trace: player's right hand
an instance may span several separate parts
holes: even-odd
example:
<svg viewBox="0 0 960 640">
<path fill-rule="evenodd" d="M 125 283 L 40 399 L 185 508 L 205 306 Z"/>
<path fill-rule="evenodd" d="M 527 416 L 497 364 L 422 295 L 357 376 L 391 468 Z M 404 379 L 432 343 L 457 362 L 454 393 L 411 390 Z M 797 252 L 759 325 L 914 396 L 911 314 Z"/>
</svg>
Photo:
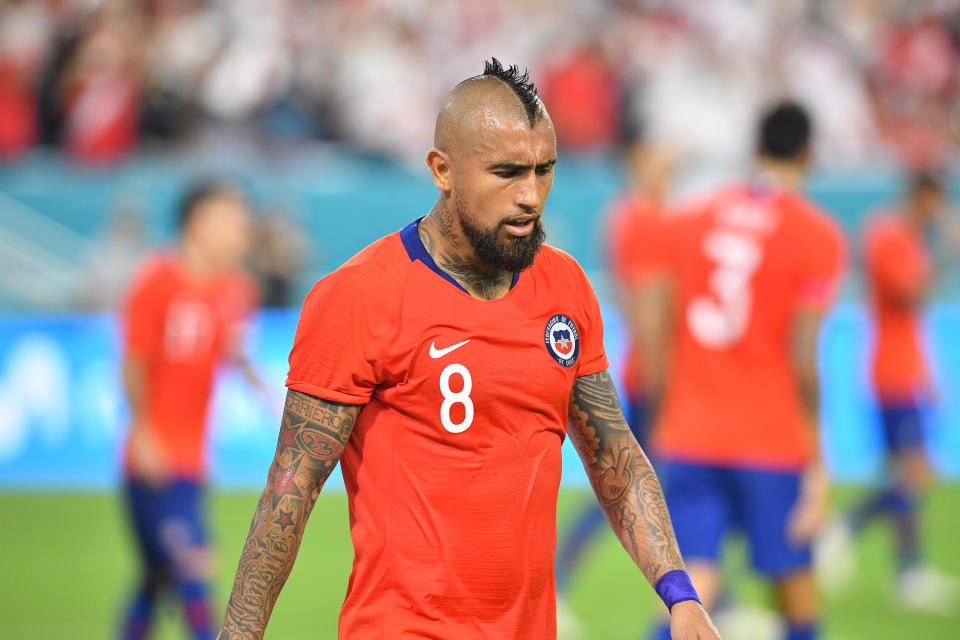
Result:
<svg viewBox="0 0 960 640">
<path fill-rule="evenodd" d="M 670 628 L 672 640 L 721 640 L 719 633 L 700 603 L 694 600 L 675 603 L 671 610 Z"/>
<path fill-rule="evenodd" d="M 170 471 L 165 457 L 156 442 L 148 425 L 143 421 L 135 421 L 132 427 L 130 436 L 129 461 L 132 474 L 137 478 L 145 482 L 154 489 L 160 489 L 170 481 Z"/>
</svg>

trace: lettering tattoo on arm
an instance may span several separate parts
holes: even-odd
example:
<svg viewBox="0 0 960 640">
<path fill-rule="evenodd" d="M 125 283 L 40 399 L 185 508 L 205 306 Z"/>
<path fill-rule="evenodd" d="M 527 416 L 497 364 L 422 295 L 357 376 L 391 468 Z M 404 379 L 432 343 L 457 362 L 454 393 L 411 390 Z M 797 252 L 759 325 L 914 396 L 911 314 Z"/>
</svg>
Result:
<svg viewBox="0 0 960 640">
<path fill-rule="evenodd" d="M 350 438 L 360 407 L 323 400 L 291 390 L 287 395 L 275 456 L 242 553 L 218 640 L 258 640 L 262 637 L 278 595 L 291 570 L 298 551 L 307 520 L 323 485 L 338 462 Z"/>
<path fill-rule="evenodd" d="M 653 468 L 631 432 L 624 418 L 617 394 L 609 373 L 603 372 L 578 378 L 571 393 L 569 408 L 569 435 L 581 458 L 595 492 L 615 532 L 630 555 L 652 585 L 666 572 L 684 567 L 661 488 Z"/>
</svg>

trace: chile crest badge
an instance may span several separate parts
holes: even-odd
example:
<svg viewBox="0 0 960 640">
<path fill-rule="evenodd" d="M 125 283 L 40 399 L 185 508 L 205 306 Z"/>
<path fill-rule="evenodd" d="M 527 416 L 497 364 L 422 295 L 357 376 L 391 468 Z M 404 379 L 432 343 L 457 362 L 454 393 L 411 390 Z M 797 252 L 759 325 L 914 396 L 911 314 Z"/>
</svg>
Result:
<svg viewBox="0 0 960 640">
<path fill-rule="evenodd" d="M 579 353 L 579 335 L 575 324 L 569 317 L 563 314 L 554 314 L 547 322 L 544 334 L 544 340 L 549 354 L 561 365 L 565 367 L 569 367 L 576 363 Z"/>
</svg>

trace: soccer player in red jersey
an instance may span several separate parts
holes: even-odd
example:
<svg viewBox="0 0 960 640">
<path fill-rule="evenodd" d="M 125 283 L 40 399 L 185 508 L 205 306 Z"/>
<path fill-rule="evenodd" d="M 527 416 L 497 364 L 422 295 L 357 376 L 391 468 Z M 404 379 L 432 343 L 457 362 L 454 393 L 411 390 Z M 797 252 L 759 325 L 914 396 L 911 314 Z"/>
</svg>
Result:
<svg viewBox="0 0 960 640">
<path fill-rule="evenodd" d="M 785 102 L 769 111 L 760 122 L 758 175 L 752 181 L 728 187 L 676 214 L 669 233 L 671 351 L 663 404 L 651 439 L 681 551 L 687 559 L 693 580 L 708 610 L 715 602 L 719 581 L 718 560 L 724 536 L 733 529 L 742 529 L 749 540 L 753 567 L 773 583 L 787 623 L 788 640 L 815 639 L 818 616 L 809 547 L 826 507 L 826 479 L 817 447 L 818 393 L 816 342 L 819 322 L 835 288 L 844 255 L 842 235 L 834 223 L 798 192 L 809 155 L 810 122 L 802 107 Z M 665 628 L 656 637 L 669 637 Z"/>
<path fill-rule="evenodd" d="M 229 360 L 240 365 L 254 384 L 260 383 L 239 348 L 243 326 L 257 299 L 252 284 L 238 268 L 247 245 L 248 214 L 244 199 L 230 185 L 212 182 L 199 185 L 186 196 L 180 211 L 181 242 L 177 251 L 153 257 L 142 269 L 129 292 L 124 315 L 125 341 L 123 379 L 130 410 L 130 429 L 126 443 L 124 469 L 126 499 L 142 561 L 142 576 L 123 623 L 122 638 L 133 640 L 149 637 L 157 598 L 166 589 L 173 589 L 182 601 L 193 639 L 212 638 L 215 630 L 208 601 L 208 551 L 202 513 L 205 426 L 214 372 L 218 365 Z"/>
<path fill-rule="evenodd" d="M 672 173 L 672 162 L 667 152 L 644 138 L 637 126 L 625 130 L 623 150 L 627 187 L 609 206 L 607 235 L 609 263 L 619 295 L 619 302 L 627 323 L 629 343 L 621 374 L 627 398 L 624 408 L 631 429 L 642 448 L 646 449 L 647 439 L 655 412 L 655 404 L 662 382 L 662 352 L 657 342 L 663 331 L 657 325 L 661 318 L 657 311 L 663 288 L 661 249 L 665 224 L 663 217 L 664 201 Z M 569 581 L 590 540 L 606 520 L 603 512 L 593 499 L 576 517 L 558 545 L 556 575 L 558 596 L 566 594 Z"/>
<path fill-rule="evenodd" d="M 933 276 L 933 262 L 926 246 L 925 235 L 933 224 L 943 204 L 943 191 L 935 176 L 921 173 L 913 177 L 901 212 L 887 212 L 873 220 L 865 236 L 864 254 L 875 333 L 872 362 L 872 379 L 889 459 L 890 486 L 878 490 L 855 507 L 850 514 L 830 527 L 824 542 L 825 564 L 849 568 L 851 556 L 848 541 L 879 516 L 891 516 L 898 542 L 899 570 L 898 588 L 900 602 L 908 607 L 935 612 L 948 612 L 956 606 L 960 588 L 956 580 L 922 563 L 916 503 L 931 479 L 925 448 L 924 413 L 933 395 L 926 355 L 922 346 L 920 319 Z M 843 572 L 830 572 L 830 566 L 825 566 L 826 575 L 844 579 Z"/>
<path fill-rule="evenodd" d="M 562 440 L 568 433 L 579 451 L 596 492 L 624 546 L 671 610 L 674 639 L 718 639 L 683 568 L 657 478 L 626 424 L 607 369 L 598 303 L 581 268 L 569 255 L 543 244 L 541 214 L 553 180 L 557 144 L 550 118 L 526 75 L 492 60 L 481 75 L 462 82 L 447 96 L 436 121 L 435 145 L 426 159 L 440 196 L 429 214 L 366 248 L 316 285 L 305 301 L 290 358 L 287 399 L 275 457 L 243 551 L 220 635 L 221 639 L 260 638 L 295 557 L 310 510 L 331 470 L 342 460 L 355 558 L 339 625 L 340 638 L 550 638 L 556 635 L 553 561 Z"/>
<path fill-rule="evenodd" d="M 627 150 L 627 166 L 630 173 L 630 188 L 615 201 L 610 212 L 609 252 L 611 269 L 615 279 L 628 325 L 630 343 L 622 374 L 628 400 L 631 427 L 640 444 L 645 447 L 655 408 L 654 404 L 661 391 L 663 370 L 662 351 L 656 343 L 662 332 L 659 315 L 656 311 L 662 291 L 662 278 L 665 256 L 663 250 L 666 225 L 664 206 L 672 174 L 672 160 L 666 150 L 641 138 L 630 140 Z"/>
</svg>

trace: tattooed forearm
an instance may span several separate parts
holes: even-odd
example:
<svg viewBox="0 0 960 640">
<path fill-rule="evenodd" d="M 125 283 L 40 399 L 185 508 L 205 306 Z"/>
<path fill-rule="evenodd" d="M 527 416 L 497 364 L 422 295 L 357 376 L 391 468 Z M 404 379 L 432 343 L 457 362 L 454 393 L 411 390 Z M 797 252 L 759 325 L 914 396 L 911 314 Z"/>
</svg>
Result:
<svg viewBox="0 0 960 640">
<path fill-rule="evenodd" d="M 608 372 L 578 378 L 570 397 L 570 437 L 580 455 L 595 492 L 621 542 L 652 584 L 669 570 L 683 568 L 683 562 L 678 549 L 660 485 L 649 461 L 637 443 L 624 419 L 615 388 Z"/>
<path fill-rule="evenodd" d="M 252 640 L 261 638 L 279 593 L 289 574 L 298 551 L 306 523 L 320 490 L 337 463 L 350 437 L 360 407 L 325 401 L 294 391 L 288 391 L 275 457 L 269 472 L 266 487 L 260 499 L 240 560 L 219 640 Z"/>
</svg>

